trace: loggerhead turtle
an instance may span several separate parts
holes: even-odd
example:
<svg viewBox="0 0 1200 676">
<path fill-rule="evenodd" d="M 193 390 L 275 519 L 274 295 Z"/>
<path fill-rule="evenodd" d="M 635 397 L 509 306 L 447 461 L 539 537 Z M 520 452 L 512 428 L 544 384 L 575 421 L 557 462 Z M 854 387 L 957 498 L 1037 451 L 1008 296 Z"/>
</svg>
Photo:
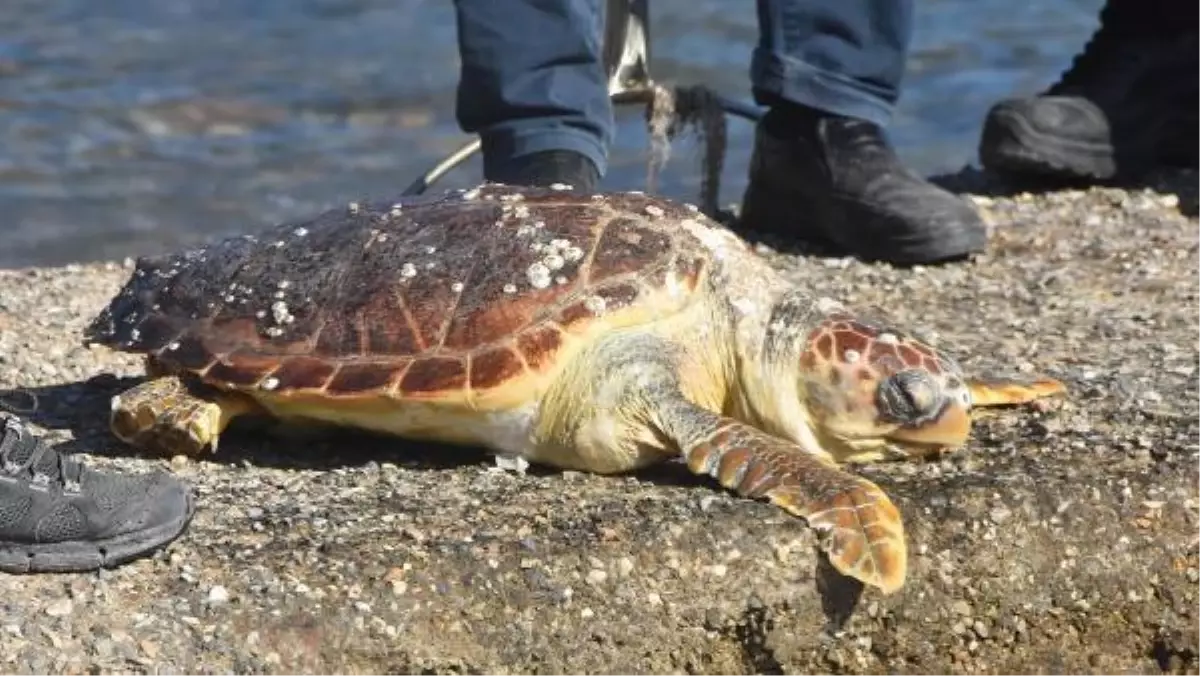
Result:
<svg viewBox="0 0 1200 676">
<path fill-rule="evenodd" d="M 617 473 L 682 455 L 692 472 L 710 476 L 742 496 L 768 499 L 823 534 L 822 546 L 837 570 L 891 593 L 906 577 L 906 543 L 900 512 L 878 486 L 839 467 L 839 463 L 931 455 L 966 442 L 972 402 L 1019 403 L 1062 390 L 1055 380 L 968 382 L 955 361 L 905 330 L 865 317 L 789 284 L 740 240 L 687 206 L 635 192 L 584 196 L 561 186 L 535 190 L 487 183 L 471 190 L 399 203 L 353 204 L 316 217 L 176 255 L 140 259 L 125 286 L 87 329 L 87 341 L 146 355 L 150 379 L 113 398 L 111 428 L 119 438 L 149 451 L 193 455 L 216 446 L 220 433 L 236 415 L 263 414 L 287 421 L 318 421 L 407 437 L 490 448 L 499 457 L 597 473 Z"/>
</svg>

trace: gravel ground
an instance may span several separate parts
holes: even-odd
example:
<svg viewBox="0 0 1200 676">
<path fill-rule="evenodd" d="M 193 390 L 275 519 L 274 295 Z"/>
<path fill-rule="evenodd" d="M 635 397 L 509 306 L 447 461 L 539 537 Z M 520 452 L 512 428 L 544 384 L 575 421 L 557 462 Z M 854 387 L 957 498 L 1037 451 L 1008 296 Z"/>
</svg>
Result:
<svg viewBox="0 0 1200 676">
<path fill-rule="evenodd" d="M 37 395 L 36 423 L 96 465 L 140 470 L 163 463 L 196 488 L 201 508 L 189 532 L 151 557 L 100 574 L 0 577 L 0 671 L 14 672 L 813 672 L 1197 672 L 1197 626 L 1197 176 L 1187 173 L 1159 177 L 1153 187 L 1008 195 L 972 173 L 943 179 L 969 191 L 995 227 L 988 256 L 969 264 L 910 270 L 771 254 L 797 281 L 857 304 L 878 304 L 959 349 L 969 369 L 1041 370 L 1069 383 L 1070 397 L 1033 408 L 983 414 L 972 444 L 941 462 L 887 465 L 863 470 L 893 494 L 909 526 L 911 569 L 907 587 L 888 598 L 827 573 L 804 526 L 768 505 L 738 499 L 672 465 L 624 478 L 535 471 L 523 476 L 494 470 L 487 457 L 468 450 L 409 446 L 353 434 L 298 441 L 245 427 L 225 438 L 219 455 L 198 463 L 134 457 L 104 431 L 108 398 L 139 373 L 134 359 L 79 345 L 78 332 L 130 272 L 128 263 L 0 272 L 0 385 L 12 405 Z"/>
</svg>

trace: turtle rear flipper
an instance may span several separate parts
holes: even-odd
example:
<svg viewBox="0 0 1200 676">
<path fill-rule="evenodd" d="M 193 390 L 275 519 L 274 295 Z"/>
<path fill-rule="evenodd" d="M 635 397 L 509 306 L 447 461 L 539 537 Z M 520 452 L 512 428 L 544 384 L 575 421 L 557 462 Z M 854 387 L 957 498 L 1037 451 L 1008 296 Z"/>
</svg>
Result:
<svg viewBox="0 0 1200 676">
<path fill-rule="evenodd" d="M 1067 392 L 1065 384 L 1058 380 L 1042 376 L 1020 377 L 996 376 L 968 378 L 968 385 L 974 407 L 982 407 L 1016 405 L 1024 404 Z"/>
</svg>

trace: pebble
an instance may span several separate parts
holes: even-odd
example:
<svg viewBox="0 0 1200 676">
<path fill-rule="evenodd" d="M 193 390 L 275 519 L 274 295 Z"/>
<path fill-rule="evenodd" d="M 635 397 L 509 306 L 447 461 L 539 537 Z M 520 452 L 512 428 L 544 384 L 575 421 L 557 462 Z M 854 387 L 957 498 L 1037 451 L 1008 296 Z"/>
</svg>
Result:
<svg viewBox="0 0 1200 676">
<path fill-rule="evenodd" d="M 70 598 L 61 598 L 51 603 L 44 608 L 44 613 L 52 617 L 62 617 L 73 614 L 74 609 L 74 605 Z"/>
<path fill-rule="evenodd" d="M 209 589 L 207 596 L 207 603 L 214 606 L 223 604 L 229 601 L 230 595 L 227 589 L 221 585 L 215 585 Z"/>
</svg>

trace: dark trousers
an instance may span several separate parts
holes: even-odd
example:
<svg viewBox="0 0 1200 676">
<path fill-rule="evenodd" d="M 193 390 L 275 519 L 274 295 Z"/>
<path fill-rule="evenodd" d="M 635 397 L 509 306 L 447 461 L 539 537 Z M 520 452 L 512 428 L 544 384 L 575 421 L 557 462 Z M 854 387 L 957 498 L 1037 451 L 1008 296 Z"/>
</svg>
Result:
<svg viewBox="0 0 1200 676">
<path fill-rule="evenodd" d="M 601 0 L 455 0 L 462 69 L 457 98 L 457 119 L 464 132 L 481 135 L 485 167 L 523 155 L 551 149 L 573 150 L 588 156 L 604 174 L 614 126 L 601 55 Z M 766 106 L 783 100 L 886 125 L 897 97 L 911 31 L 912 0 L 756 0 L 761 35 L 750 65 L 751 86 L 756 101 Z M 730 10 L 743 4 L 729 2 Z"/>
</svg>

